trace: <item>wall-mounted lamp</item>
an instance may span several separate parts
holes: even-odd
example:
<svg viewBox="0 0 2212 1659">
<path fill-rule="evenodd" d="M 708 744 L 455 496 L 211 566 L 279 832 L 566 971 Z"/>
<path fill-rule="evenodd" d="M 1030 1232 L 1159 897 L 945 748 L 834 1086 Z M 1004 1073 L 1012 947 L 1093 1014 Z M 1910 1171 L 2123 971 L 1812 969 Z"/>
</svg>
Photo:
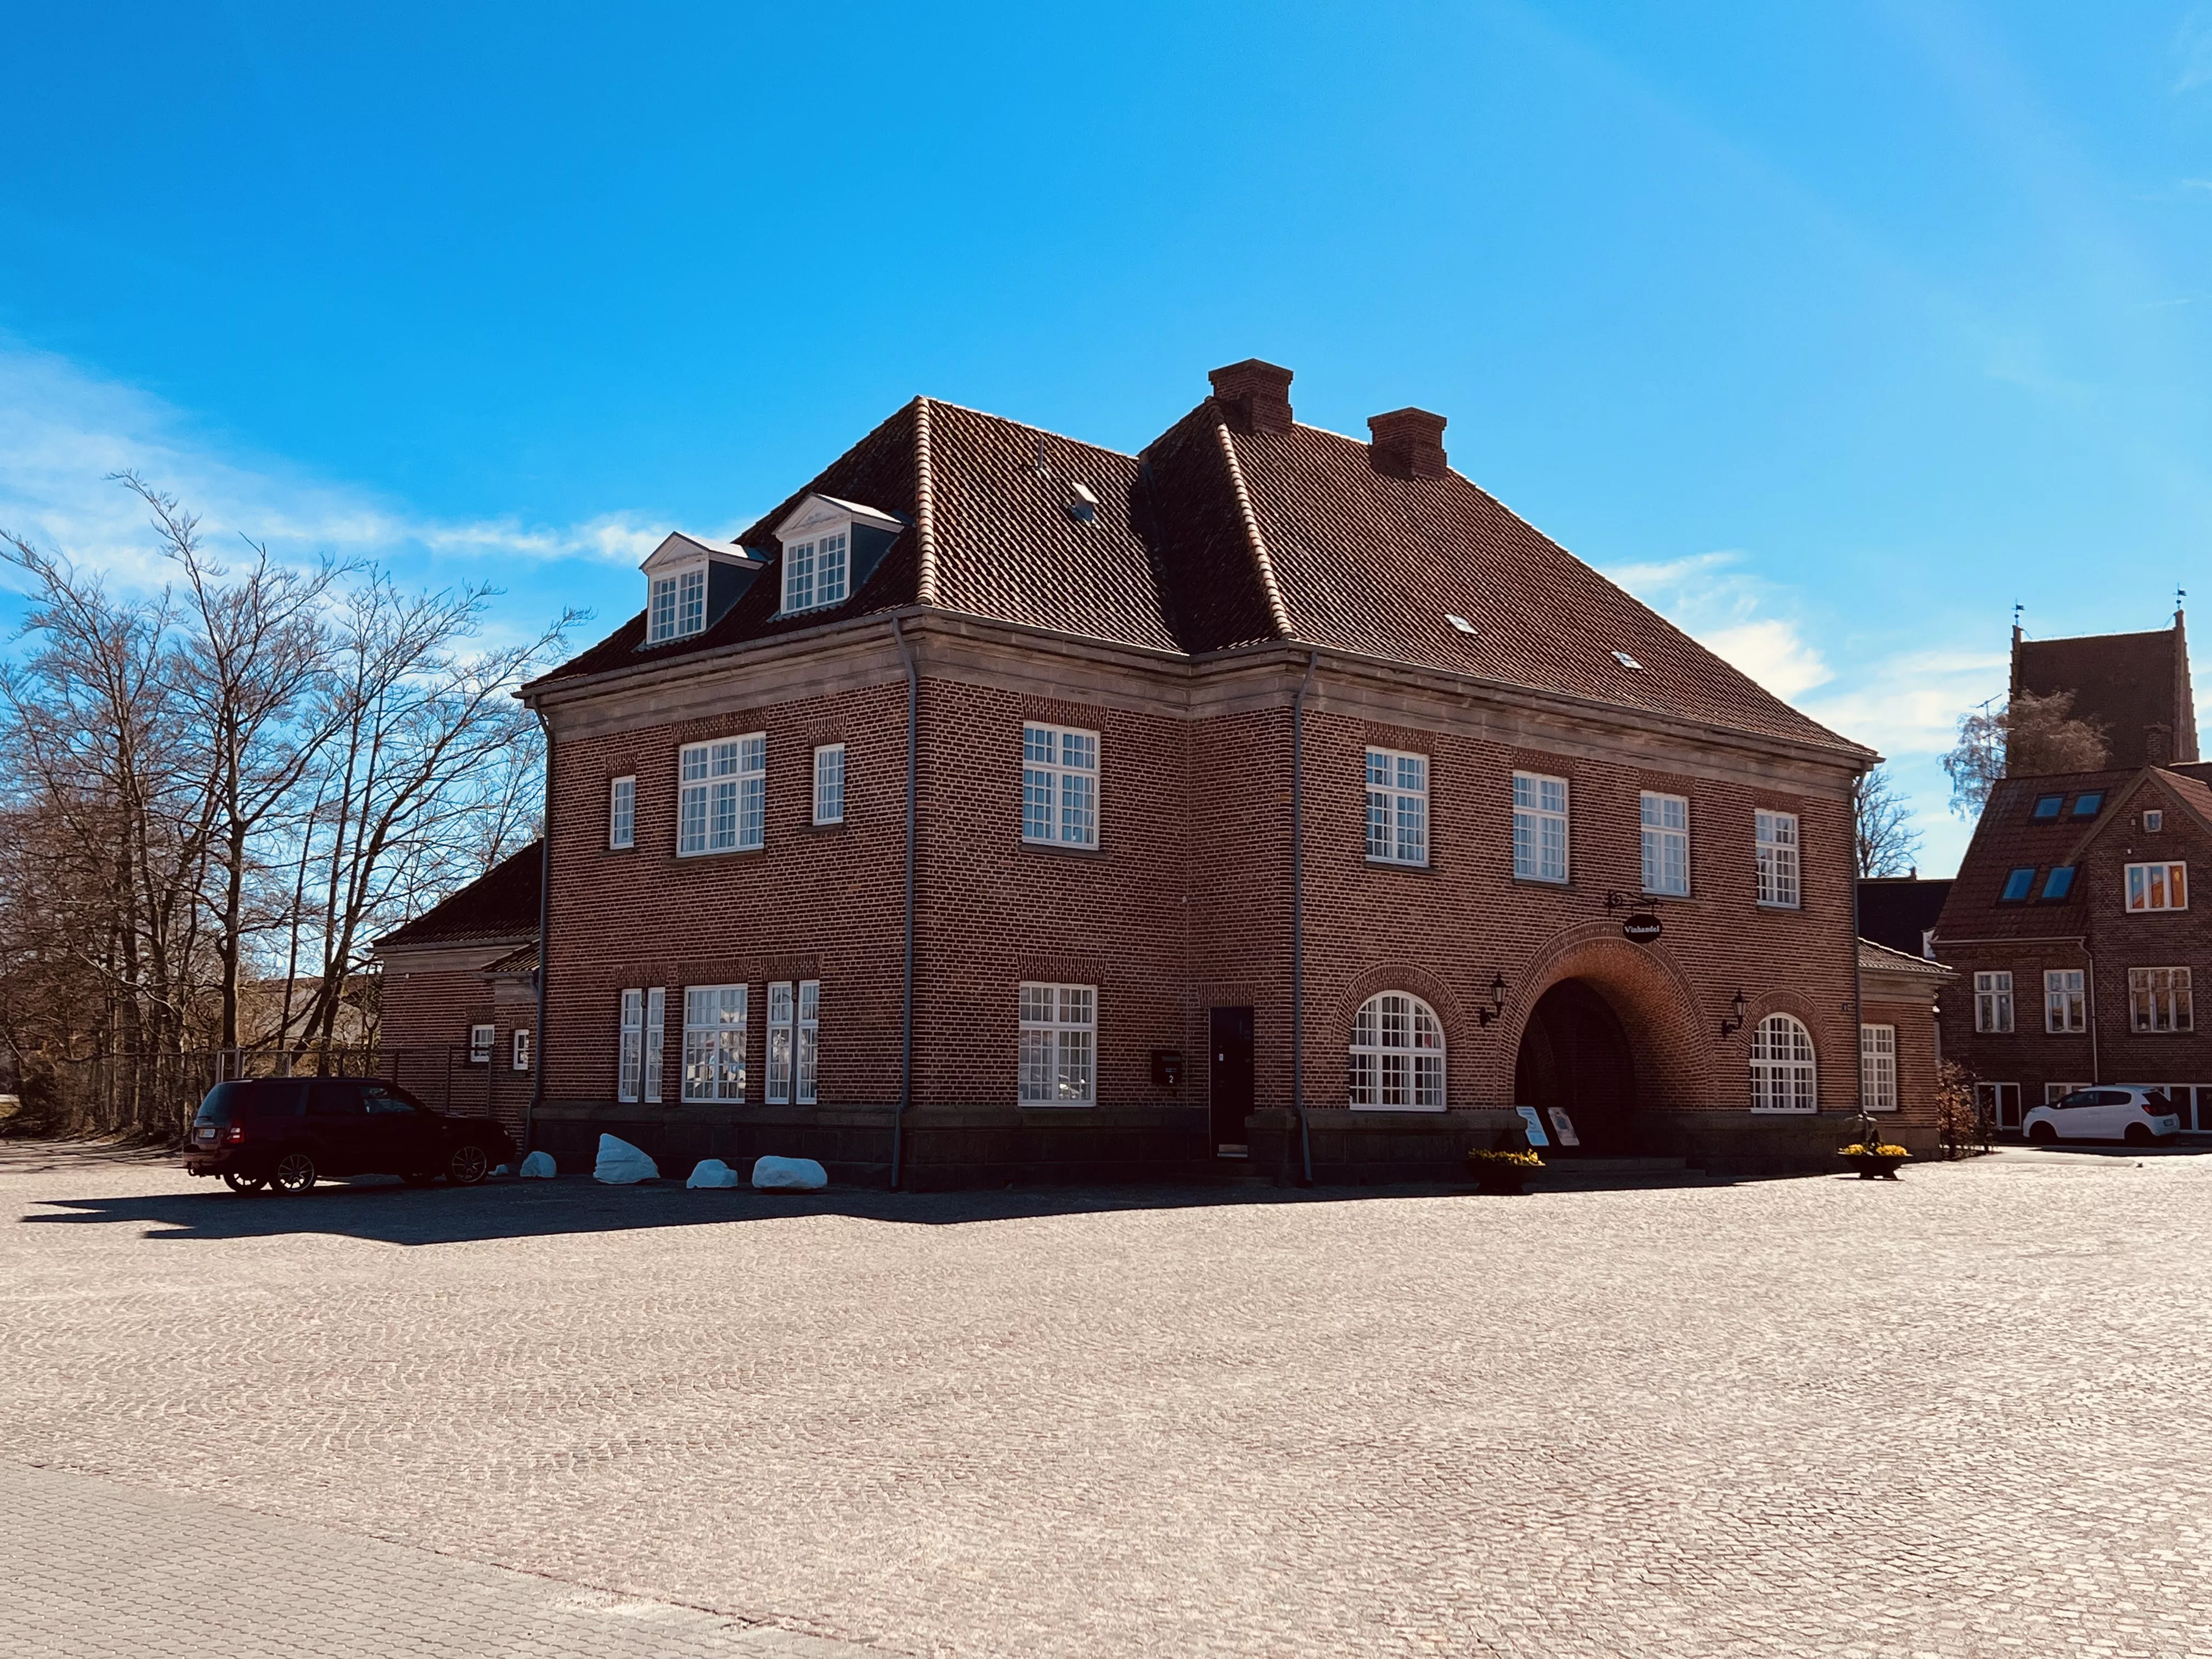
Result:
<svg viewBox="0 0 2212 1659">
<path fill-rule="evenodd" d="M 1508 986 L 1501 973 L 1494 976 L 1491 988 L 1491 1006 L 1477 1006 L 1475 1012 L 1480 1024 L 1486 1028 L 1502 1012 L 1507 1001 Z"/>
<path fill-rule="evenodd" d="M 1724 1039 L 1742 1027 L 1745 1022 L 1747 1002 L 1744 994 L 1740 988 L 1732 1000 L 1730 1016 L 1723 1018 L 1719 1023 L 1719 1036 Z"/>
</svg>

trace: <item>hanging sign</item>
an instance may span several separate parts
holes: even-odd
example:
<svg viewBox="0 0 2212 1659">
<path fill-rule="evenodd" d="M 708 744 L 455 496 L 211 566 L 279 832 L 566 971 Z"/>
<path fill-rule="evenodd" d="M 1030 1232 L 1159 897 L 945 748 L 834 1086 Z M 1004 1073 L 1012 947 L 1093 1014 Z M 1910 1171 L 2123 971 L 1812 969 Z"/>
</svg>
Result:
<svg viewBox="0 0 2212 1659">
<path fill-rule="evenodd" d="M 1623 936 L 1632 942 L 1648 944 L 1660 939 L 1663 931 L 1662 921 L 1656 915 L 1638 914 L 1626 918 L 1620 926 Z"/>
</svg>

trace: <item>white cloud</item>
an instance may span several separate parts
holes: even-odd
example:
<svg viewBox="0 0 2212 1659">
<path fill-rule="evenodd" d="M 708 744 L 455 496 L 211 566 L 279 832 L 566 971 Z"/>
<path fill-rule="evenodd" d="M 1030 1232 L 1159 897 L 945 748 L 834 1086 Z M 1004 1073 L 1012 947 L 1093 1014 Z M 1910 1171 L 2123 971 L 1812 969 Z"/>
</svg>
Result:
<svg viewBox="0 0 2212 1659">
<path fill-rule="evenodd" d="M 87 373 L 65 358 L 0 340 L 0 527 L 133 584 L 157 582 L 165 575 L 143 506 L 109 477 L 129 469 L 199 514 L 210 547 L 234 546 L 243 533 L 283 557 L 387 556 L 408 548 L 461 557 L 582 560 L 635 565 L 663 533 L 639 514 L 608 514 L 576 526 L 529 526 L 513 519 L 458 521 L 430 520 L 358 487 L 325 481 L 277 459 L 233 457 L 179 410 L 135 388 Z"/>
<path fill-rule="evenodd" d="M 1787 602 L 1787 596 L 1771 584 L 1741 568 L 1743 556 L 1735 551 L 1716 551 L 1669 562 L 1621 567 L 1607 573 L 1612 579 L 1673 621 L 1717 654 L 1779 696 L 1791 700 L 1830 681 L 1834 676 L 1819 651 L 1806 641 L 1796 619 L 1759 613 Z"/>
<path fill-rule="evenodd" d="M 2212 83 L 2212 19 L 2208 19 L 2203 8 L 2197 8 L 2185 15 L 2177 31 L 2173 52 L 2181 67 L 2172 91 L 2178 95 Z"/>
</svg>

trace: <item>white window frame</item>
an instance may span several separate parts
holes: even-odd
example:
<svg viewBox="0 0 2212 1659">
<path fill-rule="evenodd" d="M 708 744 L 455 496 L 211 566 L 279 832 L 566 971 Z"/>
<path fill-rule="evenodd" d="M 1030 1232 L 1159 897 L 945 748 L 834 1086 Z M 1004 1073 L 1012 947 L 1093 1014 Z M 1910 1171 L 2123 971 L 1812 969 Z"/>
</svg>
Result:
<svg viewBox="0 0 2212 1659">
<path fill-rule="evenodd" d="M 1861 1025 L 1861 1065 L 1863 1100 L 1867 1111 L 1891 1112 L 1899 1109 L 1897 1029 L 1893 1024 L 1869 1023 Z"/>
<path fill-rule="evenodd" d="M 1019 1038 L 1018 1100 L 1024 1108 L 1095 1107 L 1097 1098 L 1097 988 L 1093 986 L 1024 981 L 1019 986 L 1018 1019 Z"/>
<path fill-rule="evenodd" d="M 511 1057 L 511 1068 L 517 1073 L 524 1073 L 531 1070 L 532 1060 L 532 1033 L 530 1028 L 517 1027 L 512 1032 Z"/>
<path fill-rule="evenodd" d="M 708 570 L 704 563 L 655 574 L 649 579 L 647 644 L 652 646 L 703 631 Z"/>
<path fill-rule="evenodd" d="M 816 526 L 802 539 L 786 545 L 782 562 L 781 614 L 789 615 L 827 608 L 842 603 L 848 595 L 852 526 L 848 523 L 833 523 Z"/>
<path fill-rule="evenodd" d="M 1690 892 L 1688 798 L 1655 791 L 1642 791 L 1639 799 L 1639 811 L 1644 891 L 1649 895 L 1686 897 Z"/>
<path fill-rule="evenodd" d="M 2129 969 L 2130 1031 L 2137 1034 L 2174 1035 L 2193 1032 L 2193 989 L 2191 969 L 2184 965 Z"/>
<path fill-rule="evenodd" d="M 1571 795 L 1569 779 L 1518 769 L 1513 773 L 1513 872 L 1516 878 L 1563 885 L 1570 880 L 1571 868 Z"/>
<path fill-rule="evenodd" d="M 684 987 L 684 1018 L 681 1098 L 686 1103 L 744 1103 L 747 1087 L 747 1041 L 749 1035 L 749 986 L 742 983 Z"/>
<path fill-rule="evenodd" d="M 1817 1055 L 1808 1028 L 1794 1016 L 1778 1012 L 1763 1017 L 1753 1029 L 1749 1065 L 1752 1112 L 1772 1115 L 1806 1115 L 1818 1110 Z"/>
<path fill-rule="evenodd" d="M 617 1098 L 623 1103 L 635 1103 L 640 1099 L 643 1063 L 644 991 L 640 988 L 623 988 L 620 994 Z"/>
<path fill-rule="evenodd" d="M 2179 860 L 2156 860 L 2125 864 L 2124 870 L 2125 909 L 2130 913 L 2154 913 L 2185 911 L 2188 908 L 2188 887 L 2185 862 Z"/>
<path fill-rule="evenodd" d="M 1406 992 L 1387 991 L 1369 998 L 1357 1012 L 1348 1049 L 1347 1103 L 1352 1110 L 1444 1111 L 1447 1105 L 1447 1056 L 1442 1024 L 1432 1006 Z"/>
<path fill-rule="evenodd" d="M 495 1025 L 489 1023 L 472 1023 L 469 1029 L 469 1063 L 472 1065 L 489 1065 L 495 1042 Z"/>
<path fill-rule="evenodd" d="M 765 802 L 765 732 L 755 733 L 683 745 L 679 750 L 677 855 L 682 858 L 758 850 L 764 845 Z"/>
<path fill-rule="evenodd" d="M 663 1063 L 665 1029 L 665 988 L 655 987 L 647 988 L 644 998 L 645 1021 L 643 1054 L 643 1100 L 648 1103 L 659 1103 L 663 1097 Z"/>
<path fill-rule="evenodd" d="M 846 746 L 842 742 L 816 746 L 813 751 L 813 798 L 812 823 L 818 827 L 842 823 L 845 818 Z"/>
<path fill-rule="evenodd" d="M 608 846 L 610 850 L 629 850 L 635 848 L 635 778 L 634 775 L 613 778 L 610 783 Z"/>
<path fill-rule="evenodd" d="M 2044 969 L 2045 1033 L 2057 1035 L 2077 1035 L 2086 1031 L 2086 969 Z"/>
<path fill-rule="evenodd" d="M 819 981 L 775 981 L 768 987 L 768 1039 L 764 1097 L 769 1104 L 817 1104 Z"/>
<path fill-rule="evenodd" d="M 1423 866 L 1428 863 L 1429 767 L 1426 755 L 1371 747 L 1366 749 L 1367 857 L 1370 861 Z"/>
<path fill-rule="evenodd" d="M 1974 1029 L 1978 1034 L 2008 1034 L 2014 1030 L 2014 975 L 2008 970 L 1977 971 L 1974 975 Z"/>
<path fill-rule="evenodd" d="M 1767 809 L 1755 809 L 1755 852 L 1758 904 L 1764 908 L 1802 908 L 1802 854 L 1799 817 L 1795 813 Z"/>
<path fill-rule="evenodd" d="M 2163 809 L 2146 809 L 2142 814 L 2142 829 L 2147 833 L 2162 833 Z"/>
<path fill-rule="evenodd" d="M 1023 841 L 1027 844 L 1096 848 L 1099 845 L 1100 809 L 1101 738 L 1097 732 L 1025 720 L 1023 728 Z"/>
<path fill-rule="evenodd" d="M 2087 1082 L 2046 1082 L 2044 1085 L 2044 1104 L 2051 1104 L 2075 1091 L 2094 1086 Z"/>
</svg>

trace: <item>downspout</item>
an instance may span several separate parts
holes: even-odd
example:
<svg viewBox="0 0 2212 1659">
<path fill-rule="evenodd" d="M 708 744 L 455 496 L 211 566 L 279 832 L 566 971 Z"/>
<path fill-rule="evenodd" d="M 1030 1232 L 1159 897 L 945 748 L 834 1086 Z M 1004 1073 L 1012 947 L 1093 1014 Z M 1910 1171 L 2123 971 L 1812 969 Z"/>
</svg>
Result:
<svg viewBox="0 0 2212 1659">
<path fill-rule="evenodd" d="M 1864 1057 L 1865 1026 L 1863 1013 L 1863 969 L 1859 943 L 1860 939 L 1859 879 L 1855 872 L 1851 886 L 1853 983 L 1854 987 L 1853 1006 L 1856 1029 L 1854 1037 L 1857 1075 L 1856 1103 L 1859 1116 L 1867 1115 Z M 1901 1086 L 1895 1091 L 1899 1113 L 1905 1108 Z"/>
<path fill-rule="evenodd" d="M 2101 1083 L 2098 1042 L 2098 1016 L 2094 976 L 2095 960 L 2084 936 L 2075 941 L 2085 957 L 2086 1023 L 2090 1038 L 2092 1063 L 2090 1081 L 2093 1085 Z"/>
<path fill-rule="evenodd" d="M 1298 1130 L 1303 1186 L 1311 1187 L 1313 1176 L 1309 1122 L 1303 1087 L 1303 808 L 1302 790 L 1304 710 L 1318 665 L 1318 650 L 1310 653 L 1306 673 L 1294 698 L 1291 806 L 1292 902 L 1292 1102 Z"/>
<path fill-rule="evenodd" d="M 898 1190 L 902 1175 L 903 1120 L 911 1103 L 913 1077 L 915 942 L 915 868 L 918 735 L 918 679 L 915 659 L 903 635 L 900 617 L 895 614 L 890 618 L 894 639 L 903 666 L 907 687 L 907 747 L 905 791 L 903 957 L 900 1092 L 896 1111 L 889 1188 Z"/>
<path fill-rule="evenodd" d="M 546 1056 L 545 1031 L 550 930 L 550 851 L 553 816 L 555 746 L 549 723 L 541 709 L 536 713 L 545 739 L 545 802 L 541 836 L 541 895 L 538 945 L 536 1022 L 532 1036 L 532 1092 L 526 1107 L 522 1147 L 526 1155 L 533 1150 L 534 1115 L 544 1097 L 544 1081 Z"/>
</svg>

